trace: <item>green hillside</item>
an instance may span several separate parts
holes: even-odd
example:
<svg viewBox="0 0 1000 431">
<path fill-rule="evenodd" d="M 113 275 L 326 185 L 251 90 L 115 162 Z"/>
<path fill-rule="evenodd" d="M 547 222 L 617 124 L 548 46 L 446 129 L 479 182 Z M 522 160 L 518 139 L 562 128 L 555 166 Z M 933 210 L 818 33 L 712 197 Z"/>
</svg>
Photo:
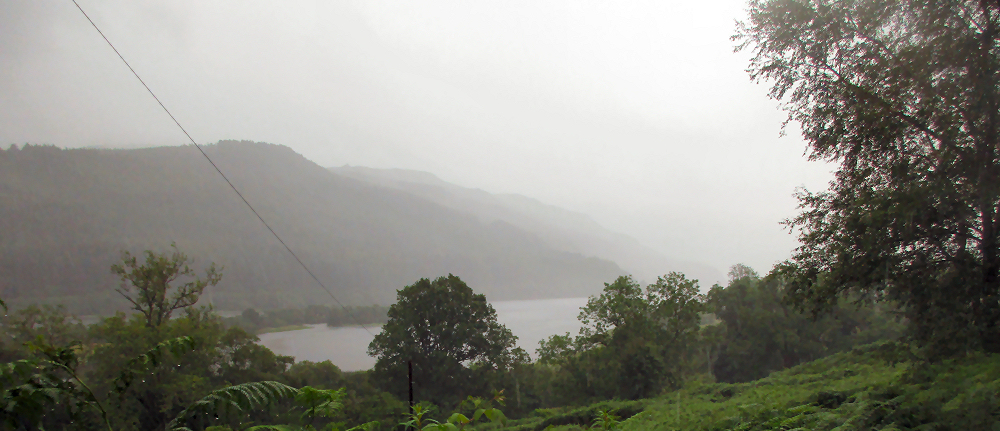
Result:
<svg viewBox="0 0 1000 431">
<path fill-rule="evenodd" d="M 16 305 L 31 302 L 62 302 L 78 313 L 106 312 L 124 304 L 112 291 L 119 284 L 108 270 L 122 251 L 165 250 L 172 241 L 201 264 L 212 262 L 225 266 L 223 282 L 206 297 L 222 309 L 240 309 L 250 306 L 264 309 L 330 302 L 192 146 L 129 150 L 63 149 L 47 146 L 29 146 L 0 152 L 0 231 L 6 232 L 0 243 L 0 294 Z M 342 301 L 352 304 L 392 303 L 396 290 L 415 279 L 450 273 L 459 274 L 492 300 L 584 296 L 623 271 L 614 263 L 553 249 L 535 236 L 504 222 L 484 223 L 474 217 L 410 195 L 335 175 L 285 147 L 263 143 L 226 141 L 204 148 L 257 210 Z"/>
<path fill-rule="evenodd" d="M 476 429 L 533 430 L 586 430 L 599 410 L 612 409 L 629 418 L 621 423 L 622 431 L 675 430 L 705 431 L 742 430 L 993 430 L 1000 428 L 1000 356 L 978 354 L 934 364 L 917 361 L 905 361 L 907 348 L 893 343 L 875 343 L 800 365 L 755 381 L 735 384 L 692 382 L 679 391 L 665 393 L 657 398 L 631 402 L 607 401 L 585 407 L 539 410 L 531 417 L 510 422 L 506 427 L 482 426 Z"/>
</svg>

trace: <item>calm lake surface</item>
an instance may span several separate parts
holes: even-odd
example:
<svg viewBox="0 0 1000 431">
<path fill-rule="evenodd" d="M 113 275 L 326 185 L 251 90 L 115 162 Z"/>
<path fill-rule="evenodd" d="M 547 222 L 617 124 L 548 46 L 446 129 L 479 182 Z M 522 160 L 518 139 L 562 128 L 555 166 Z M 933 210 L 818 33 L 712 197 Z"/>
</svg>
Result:
<svg viewBox="0 0 1000 431">
<path fill-rule="evenodd" d="M 345 371 L 371 369 L 376 359 L 367 355 L 367 348 L 373 337 L 365 329 L 358 327 L 329 328 L 323 323 L 301 330 L 260 334 L 261 343 L 278 354 L 294 356 L 298 362 L 305 360 L 316 362 L 329 360 Z M 575 335 L 580 327 L 577 317 L 580 308 L 586 304 L 587 298 L 570 298 L 564 299 L 501 301 L 492 303 L 498 314 L 498 320 L 519 337 L 518 345 L 526 350 L 533 357 L 539 341 L 555 334 L 571 333 Z M 368 326 L 372 333 L 379 333 L 380 326 Z"/>
</svg>

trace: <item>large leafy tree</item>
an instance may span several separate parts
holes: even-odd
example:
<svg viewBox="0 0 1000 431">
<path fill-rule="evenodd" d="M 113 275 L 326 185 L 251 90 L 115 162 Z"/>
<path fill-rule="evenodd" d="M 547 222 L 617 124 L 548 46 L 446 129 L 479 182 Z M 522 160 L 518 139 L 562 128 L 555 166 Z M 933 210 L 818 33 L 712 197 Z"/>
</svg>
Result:
<svg viewBox="0 0 1000 431">
<path fill-rule="evenodd" d="M 147 328 L 145 318 L 138 314 L 128 317 L 121 313 L 105 319 L 90 327 L 89 338 L 94 342 L 92 354 L 86 358 L 85 376 L 97 392 L 108 393 L 114 390 L 114 380 L 121 370 L 130 368 L 128 361 L 160 343 L 181 336 L 188 337 L 195 347 L 184 355 L 162 358 L 145 372 L 139 375 L 126 391 L 108 407 L 113 422 L 130 424 L 137 429 L 159 430 L 187 404 L 196 400 L 204 393 L 216 388 L 220 383 L 210 370 L 226 371 L 227 362 L 217 347 L 224 332 L 220 319 L 204 310 L 190 308 L 184 315 L 166 322 L 156 328 Z"/>
<path fill-rule="evenodd" d="M 235 339 L 219 341 L 225 333 L 221 320 L 210 309 L 194 307 L 205 288 L 216 284 L 222 279 L 214 264 L 209 265 L 204 278 L 197 277 L 190 267 L 191 260 L 172 243 L 172 253 L 159 253 L 146 250 L 144 263 L 128 252 L 123 252 L 122 262 L 111 266 L 111 271 L 121 277 L 123 283 L 117 291 L 131 302 L 136 313 L 129 317 L 122 313 L 105 319 L 90 327 L 89 339 L 96 342 L 86 368 L 87 376 L 99 391 L 109 391 L 115 375 L 128 366 L 127 360 L 169 339 L 182 336 L 191 338 L 197 347 L 183 356 L 163 359 L 145 375 L 138 379 L 108 411 L 114 421 L 133 424 L 140 429 L 161 429 L 184 404 L 196 400 L 198 395 L 219 385 L 218 377 L 231 378 L 239 375 L 239 368 L 268 368 L 261 364 L 247 366 L 240 356 L 247 349 L 240 349 Z M 215 370 L 222 376 L 215 376 L 205 370 Z M 176 311 L 183 315 L 175 318 Z"/>
<path fill-rule="evenodd" d="M 791 120 L 798 122 L 809 145 L 809 158 L 839 164 L 829 190 L 817 193 L 802 192 L 799 196 L 803 212 L 789 223 L 801 230 L 801 245 L 791 261 L 777 269 L 790 280 L 790 298 L 817 311 L 835 305 L 838 296 L 888 298 L 902 303 L 911 321 L 914 337 L 939 354 L 974 348 L 1000 353 L 1000 155 L 997 147 L 1000 136 L 1000 57 L 1000 4 L 994 1 L 849 0 L 752 0 L 747 21 L 740 24 L 735 38 L 754 53 L 748 71 L 753 79 L 772 81 L 771 97 L 782 100 Z"/>
<path fill-rule="evenodd" d="M 654 396 L 665 387 L 678 387 L 692 359 L 698 339 L 701 314 L 705 309 L 704 297 L 699 292 L 697 281 L 688 279 L 682 274 L 673 271 L 644 288 L 630 276 L 622 276 L 605 286 L 600 295 L 590 297 L 578 316 L 583 326 L 577 338 L 567 335 L 555 335 L 539 343 L 538 355 L 540 366 L 555 367 L 559 375 L 550 385 L 567 396 L 560 396 L 564 401 L 577 402 L 593 399 L 622 398 L 633 399 Z"/>
<path fill-rule="evenodd" d="M 643 289 L 630 277 L 620 277 L 606 286 L 601 295 L 590 298 L 586 306 L 581 309 L 580 319 L 584 326 L 581 333 L 583 345 L 590 344 L 602 347 L 608 353 L 614 379 L 615 396 L 634 399 L 656 395 L 664 386 L 675 387 L 679 386 L 686 357 L 697 338 L 704 302 L 696 280 L 689 280 L 682 273 L 671 272 Z"/>
<path fill-rule="evenodd" d="M 477 294 L 458 277 L 450 274 L 433 280 L 423 279 L 398 291 L 397 301 L 388 311 L 389 320 L 369 346 L 368 353 L 378 358 L 372 376 L 389 392 L 403 398 L 407 396 L 408 361 L 412 361 L 414 383 L 417 398 L 441 405 L 454 404 L 471 395 L 483 395 L 500 375 L 496 372 L 506 370 L 525 357 L 523 350 L 515 347 L 517 338 L 503 325 L 497 322 L 496 313 L 483 294 Z"/>
<path fill-rule="evenodd" d="M 116 291 L 132 304 L 132 309 L 144 316 L 147 327 L 155 328 L 160 326 L 170 319 L 173 312 L 190 307 L 197 303 L 201 295 L 207 287 L 217 285 L 221 280 L 221 275 L 213 262 L 206 270 L 205 279 L 198 277 L 190 266 L 191 260 L 172 243 L 173 253 L 157 253 L 150 250 L 145 251 L 145 262 L 141 262 L 128 251 L 122 251 L 122 262 L 111 266 L 111 271 L 122 279 L 122 284 Z"/>
</svg>

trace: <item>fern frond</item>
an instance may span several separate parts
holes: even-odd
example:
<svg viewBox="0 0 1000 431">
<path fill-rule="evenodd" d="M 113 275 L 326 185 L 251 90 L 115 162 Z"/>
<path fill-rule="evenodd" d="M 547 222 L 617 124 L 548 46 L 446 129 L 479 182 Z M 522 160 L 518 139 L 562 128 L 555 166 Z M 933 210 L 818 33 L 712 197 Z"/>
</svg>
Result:
<svg viewBox="0 0 1000 431">
<path fill-rule="evenodd" d="M 310 422 L 318 417 L 331 417 L 337 414 L 343 407 L 342 400 L 346 395 L 346 390 L 342 388 L 335 390 L 326 390 L 314 388 L 309 385 L 299 389 L 295 397 L 296 401 L 301 405 L 306 407 L 305 411 L 302 415 L 302 419 Z"/>
<path fill-rule="evenodd" d="M 15 362 L 0 364 L 0 421 L 14 428 L 21 427 L 24 423 L 37 424 L 52 405 L 57 403 L 73 388 L 60 377 L 56 375 L 37 360 L 20 360 Z"/>
<path fill-rule="evenodd" d="M 370 422 L 366 423 L 350 428 L 345 431 L 372 431 L 376 430 L 379 426 L 381 422 L 375 421 Z"/>
<path fill-rule="evenodd" d="M 260 381 L 247 383 L 231 386 L 214 391 L 200 400 L 190 405 L 168 424 L 167 430 L 181 430 L 180 424 L 187 418 L 197 413 L 226 415 L 226 414 L 246 412 L 259 408 L 273 405 L 281 399 L 295 396 L 299 391 L 290 386 L 274 381 Z"/>
<path fill-rule="evenodd" d="M 302 429 L 300 427 L 288 425 L 259 425 L 252 427 L 248 428 L 244 431 L 299 431 Z"/>
</svg>

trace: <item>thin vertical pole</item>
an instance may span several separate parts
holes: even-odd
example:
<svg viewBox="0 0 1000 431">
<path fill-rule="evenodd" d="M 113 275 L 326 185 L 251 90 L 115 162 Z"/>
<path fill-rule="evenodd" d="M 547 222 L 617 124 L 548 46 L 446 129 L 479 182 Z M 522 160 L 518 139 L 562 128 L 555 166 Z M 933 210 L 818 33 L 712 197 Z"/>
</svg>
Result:
<svg viewBox="0 0 1000 431">
<path fill-rule="evenodd" d="M 413 370 L 412 361 L 407 361 L 408 365 L 408 373 L 409 395 L 409 403 L 411 415 L 413 413 L 414 403 L 413 378 Z"/>
<path fill-rule="evenodd" d="M 515 383 L 516 399 L 517 406 L 519 410 L 521 407 L 521 400 L 520 393 L 519 380 L 516 371 L 512 371 Z"/>
</svg>

